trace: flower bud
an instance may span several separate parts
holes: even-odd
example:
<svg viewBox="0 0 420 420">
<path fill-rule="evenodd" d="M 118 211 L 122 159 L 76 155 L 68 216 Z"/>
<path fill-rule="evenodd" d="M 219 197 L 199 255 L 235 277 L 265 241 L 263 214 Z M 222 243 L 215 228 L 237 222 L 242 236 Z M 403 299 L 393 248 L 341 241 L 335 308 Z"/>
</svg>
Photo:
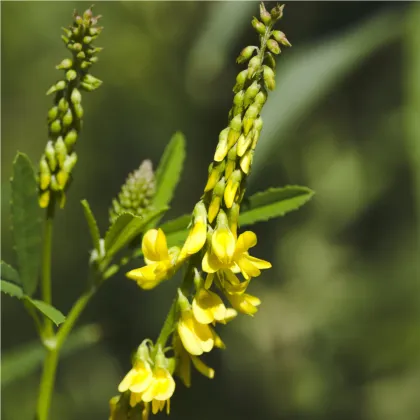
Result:
<svg viewBox="0 0 420 420">
<path fill-rule="evenodd" d="M 254 52 L 255 51 L 259 49 L 255 46 L 246 46 L 241 52 L 236 61 L 239 64 L 243 63 L 249 60 L 252 56 Z"/>
<path fill-rule="evenodd" d="M 270 13 L 266 10 L 264 3 L 261 2 L 260 7 L 260 17 L 262 21 L 265 25 L 270 25 L 271 23 L 271 17 Z"/>
<path fill-rule="evenodd" d="M 259 71 L 261 67 L 261 61 L 259 56 L 254 56 L 249 62 L 248 67 L 248 71 L 247 75 L 248 79 L 250 79 L 255 75 L 257 71 Z"/>
<path fill-rule="evenodd" d="M 73 64 L 72 60 L 68 58 L 62 60 L 62 62 L 56 66 L 56 69 L 60 70 L 61 69 L 66 70 L 71 68 Z"/>
<path fill-rule="evenodd" d="M 76 79 L 77 75 L 76 71 L 72 69 L 71 69 L 66 72 L 66 78 L 68 81 L 72 81 Z"/>
<path fill-rule="evenodd" d="M 79 120 L 82 119 L 84 111 L 82 106 L 79 102 L 79 104 L 74 104 L 74 106 L 73 107 L 76 115 Z"/>
<path fill-rule="evenodd" d="M 64 35 L 61 35 L 61 38 L 68 48 L 70 49 L 69 44 L 69 38 Z"/>
<path fill-rule="evenodd" d="M 45 149 L 45 153 L 51 172 L 54 172 L 57 166 L 57 159 L 53 143 L 50 139 L 50 141 L 48 141 Z"/>
<path fill-rule="evenodd" d="M 92 41 L 92 37 L 90 36 L 85 36 L 83 39 L 83 43 L 88 44 L 90 44 Z"/>
<path fill-rule="evenodd" d="M 80 104 L 82 100 L 82 96 L 80 92 L 77 88 L 74 88 L 72 91 L 70 98 L 72 103 L 75 104 Z"/>
<path fill-rule="evenodd" d="M 247 79 L 248 71 L 247 69 L 242 71 L 237 75 L 236 79 L 236 83 L 233 89 L 234 92 L 236 93 L 243 89 L 245 83 Z"/>
<path fill-rule="evenodd" d="M 256 81 L 254 81 L 247 89 L 245 92 L 244 99 L 244 103 L 245 107 L 248 107 L 253 101 L 256 96 L 259 92 L 261 88 L 261 85 Z"/>
<path fill-rule="evenodd" d="M 234 105 L 234 106 L 231 111 L 232 111 L 232 115 L 234 115 L 241 114 L 243 110 L 243 104 L 245 93 L 243 90 L 241 90 L 235 94 L 233 101 Z"/>
<path fill-rule="evenodd" d="M 241 115 L 239 114 L 238 114 L 231 120 L 229 124 L 230 128 L 228 135 L 227 141 L 227 145 L 228 151 L 236 143 L 240 135 L 242 127 Z"/>
<path fill-rule="evenodd" d="M 223 160 L 219 163 L 214 162 L 210 164 L 209 169 L 209 175 L 207 183 L 204 190 L 206 192 L 211 190 L 214 188 L 225 168 L 225 161 Z"/>
<path fill-rule="evenodd" d="M 81 43 L 73 43 L 75 44 L 71 45 L 71 49 L 74 51 L 78 52 L 82 51 L 82 47 L 83 48 Z M 70 49 L 70 46 L 69 47 Z"/>
<path fill-rule="evenodd" d="M 41 190 L 46 190 L 48 187 L 50 183 L 51 179 L 51 172 L 47 161 L 44 155 L 41 159 L 39 166 L 40 173 L 39 176 L 39 185 Z"/>
<path fill-rule="evenodd" d="M 273 70 L 269 67 L 265 65 L 263 67 L 263 75 L 265 84 L 268 90 L 273 90 L 275 89 L 275 74 Z"/>
<path fill-rule="evenodd" d="M 56 177 L 59 190 L 64 190 L 70 175 L 69 173 L 63 170 L 61 170 L 57 173 L 57 177 Z"/>
<path fill-rule="evenodd" d="M 85 70 L 92 65 L 92 62 L 88 61 L 83 61 L 80 66 L 81 68 Z"/>
<path fill-rule="evenodd" d="M 48 112 L 48 117 L 47 115 L 48 122 L 52 122 L 53 121 L 57 118 L 58 114 L 58 110 L 59 111 L 57 106 L 53 106 Z"/>
<path fill-rule="evenodd" d="M 257 31 L 259 33 L 262 35 L 264 35 L 266 30 L 266 26 L 262 23 L 256 18 L 254 16 L 251 23 L 252 25 Z"/>
<path fill-rule="evenodd" d="M 209 208 L 208 215 L 208 219 L 211 224 L 219 212 L 221 201 L 225 188 L 226 183 L 224 178 L 221 178 L 214 188 L 211 202 Z"/>
<path fill-rule="evenodd" d="M 67 172 L 67 173 L 71 173 L 72 169 L 73 169 L 77 162 L 77 155 L 74 151 L 72 154 L 68 155 L 67 156 L 64 162 L 63 166 L 63 170 Z"/>
<path fill-rule="evenodd" d="M 104 27 L 93 27 L 89 29 L 89 32 L 91 36 L 98 35 L 102 32 L 103 28 Z"/>
<path fill-rule="evenodd" d="M 84 51 L 79 51 L 81 52 L 77 53 L 76 57 L 81 60 L 85 59 L 86 57 L 86 55 Z"/>
<path fill-rule="evenodd" d="M 66 82 L 63 80 L 58 82 L 54 85 L 49 88 L 46 94 L 49 95 L 58 91 L 63 90 L 66 86 Z"/>
<path fill-rule="evenodd" d="M 58 108 L 61 113 L 65 113 L 68 109 L 69 108 L 69 104 L 67 100 L 64 97 L 60 99 L 58 103 Z"/>
<path fill-rule="evenodd" d="M 273 56 L 270 52 L 268 52 L 265 54 L 264 61 L 266 64 L 267 65 L 273 69 L 275 69 L 276 65 L 276 62 Z"/>
<path fill-rule="evenodd" d="M 61 188 L 58 183 L 55 175 L 53 175 L 52 174 L 51 179 L 50 187 L 52 191 L 61 191 Z"/>
<path fill-rule="evenodd" d="M 231 230 L 235 237 L 237 236 L 237 230 L 239 218 L 240 206 L 238 203 L 233 203 L 232 207 L 228 210 L 228 221 L 230 230 Z"/>
<path fill-rule="evenodd" d="M 62 137 L 58 137 L 55 143 L 55 149 L 56 155 L 58 162 L 60 168 L 62 168 L 64 164 L 64 162 L 67 156 L 67 150 L 66 146 Z"/>
<path fill-rule="evenodd" d="M 259 105 L 261 110 L 262 107 L 265 103 L 267 99 L 267 95 L 264 91 L 260 91 L 255 97 L 254 99 L 254 103 Z"/>
<path fill-rule="evenodd" d="M 78 135 L 76 130 L 75 129 L 71 129 L 66 135 L 64 139 L 64 141 L 66 145 L 68 150 L 71 150 L 75 143 L 76 143 Z"/>
<path fill-rule="evenodd" d="M 280 54 L 281 51 L 279 46 L 277 42 L 275 40 L 271 39 L 270 39 L 268 40 L 267 41 L 267 46 L 270 51 L 275 54 Z"/>
<path fill-rule="evenodd" d="M 254 103 L 248 108 L 244 116 L 243 123 L 243 131 L 245 135 L 247 135 L 251 129 L 256 118 L 258 117 L 261 107 L 258 103 Z"/>
<path fill-rule="evenodd" d="M 276 21 L 282 18 L 283 14 L 284 5 L 277 5 L 272 9 L 270 13 L 273 20 Z"/>
<path fill-rule="evenodd" d="M 62 119 L 63 125 L 64 127 L 68 127 L 72 124 L 73 120 L 73 116 L 71 110 L 69 109 L 63 117 Z"/>
<path fill-rule="evenodd" d="M 229 151 L 227 157 L 227 161 L 225 171 L 225 176 L 227 180 L 232 172 L 235 168 L 236 164 L 237 148 L 236 143 Z"/>
<path fill-rule="evenodd" d="M 287 40 L 286 36 L 283 32 L 276 30 L 277 31 L 273 31 L 272 35 L 277 42 L 280 43 L 285 46 L 290 47 L 291 47 L 291 45 L 289 41 Z"/>
<path fill-rule="evenodd" d="M 47 208 L 49 203 L 50 197 L 50 192 L 51 191 L 47 190 L 43 192 L 42 192 L 39 197 L 38 200 L 39 206 L 42 208 Z"/>
<path fill-rule="evenodd" d="M 252 150 L 248 150 L 242 157 L 240 161 L 240 166 L 242 170 L 245 174 L 249 174 L 250 168 L 252 164 L 254 151 L 251 149 Z"/>
<path fill-rule="evenodd" d="M 218 162 L 222 161 L 225 157 L 228 151 L 228 135 L 230 131 L 229 127 L 221 131 L 219 135 L 219 141 L 215 152 L 214 159 L 217 163 Z"/>
<path fill-rule="evenodd" d="M 231 175 L 228 180 L 224 193 L 224 198 L 225 204 L 228 209 L 232 207 L 234 201 L 241 181 L 242 179 L 242 174 L 240 170 L 235 170 Z"/>
<path fill-rule="evenodd" d="M 50 132 L 55 135 L 60 133 L 61 129 L 61 121 L 58 119 L 57 119 L 51 123 L 50 126 Z"/>
<path fill-rule="evenodd" d="M 238 140 L 237 147 L 237 155 L 238 157 L 242 157 L 251 144 L 252 140 L 252 132 L 245 136 L 243 133 Z"/>
</svg>

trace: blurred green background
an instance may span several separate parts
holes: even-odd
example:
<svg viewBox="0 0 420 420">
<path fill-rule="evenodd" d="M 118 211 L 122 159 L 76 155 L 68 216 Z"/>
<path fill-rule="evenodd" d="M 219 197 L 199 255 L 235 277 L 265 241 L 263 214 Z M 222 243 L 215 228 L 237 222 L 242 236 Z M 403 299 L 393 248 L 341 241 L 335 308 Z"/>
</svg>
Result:
<svg viewBox="0 0 420 420">
<path fill-rule="evenodd" d="M 217 371 L 212 381 L 195 374 L 190 391 L 179 383 L 172 403 L 171 419 L 269 419 L 420 420 L 420 274 L 419 270 L 420 206 L 420 3 L 387 2 L 289 2 L 281 27 L 294 47 L 280 55 L 277 70 L 277 90 L 271 95 L 263 113 L 265 122 L 249 186 L 249 194 L 273 186 L 296 184 L 311 186 L 318 194 L 301 210 L 278 220 L 254 226 L 260 240 L 254 254 L 272 261 L 274 267 L 255 280 L 250 291 L 262 298 L 263 304 L 255 319 L 243 316 L 219 330 L 228 347 L 226 351 L 214 351 L 205 358 Z M 54 304 L 65 313 L 84 289 L 90 241 L 79 200 L 87 197 L 103 231 L 107 228 L 108 208 L 128 173 L 149 157 L 156 165 L 173 131 L 182 130 L 187 138 L 187 161 L 168 219 L 189 212 L 200 195 L 219 131 L 225 127 L 236 73 L 235 59 L 242 47 L 257 40 L 249 20 L 258 13 L 258 2 L 96 2 L 96 13 L 103 14 L 104 31 L 96 44 L 105 48 L 92 72 L 105 82 L 97 92 L 84 95 L 85 126 L 77 147 L 79 158 L 66 210 L 58 212 L 54 234 Z M 103 286 L 81 319 L 75 343 L 60 363 L 51 419 L 108 419 L 108 401 L 129 366 L 130 353 L 145 337 L 156 338 L 175 289 L 176 281 L 164 283 L 153 292 L 141 291 L 121 273 Z M 60 27 L 69 25 L 74 7 L 81 11 L 91 4 L 83 2 L 2 2 L 2 133 L 2 259 L 14 263 L 9 227 L 8 188 L 12 160 L 17 150 L 27 152 L 34 162 L 38 161 L 47 140 L 45 118 L 52 99 L 44 94 L 60 73 L 53 67 L 68 55 L 60 40 Z M 2 415 L 4 420 L 32 420 L 37 394 L 40 350 L 32 342 L 37 338 L 30 319 L 18 301 L 2 296 Z"/>
</svg>

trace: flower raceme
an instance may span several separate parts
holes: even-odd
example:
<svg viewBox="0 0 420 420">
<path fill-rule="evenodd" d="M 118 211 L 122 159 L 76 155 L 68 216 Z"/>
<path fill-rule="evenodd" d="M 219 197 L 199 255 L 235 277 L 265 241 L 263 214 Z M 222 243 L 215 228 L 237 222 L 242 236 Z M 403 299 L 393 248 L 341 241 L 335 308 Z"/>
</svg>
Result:
<svg viewBox="0 0 420 420">
<path fill-rule="evenodd" d="M 132 270 L 126 274 L 127 277 L 136 281 L 140 287 L 147 290 L 155 287 L 163 280 L 167 278 L 175 266 L 179 252 L 179 247 L 173 247 L 168 250 L 166 238 L 164 232 L 160 229 L 150 229 L 144 236 L 142 242 L 142 250 L 146 264 L 146 266 Z"/>
</svg>

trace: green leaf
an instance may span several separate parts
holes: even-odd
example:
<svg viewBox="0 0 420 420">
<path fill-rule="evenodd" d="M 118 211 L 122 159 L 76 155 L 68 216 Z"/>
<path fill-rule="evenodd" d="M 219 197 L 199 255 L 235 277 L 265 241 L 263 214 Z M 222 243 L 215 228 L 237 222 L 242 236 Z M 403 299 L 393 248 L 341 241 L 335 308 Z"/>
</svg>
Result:
<svg viewBox="0 0 420 420">
<path fill-rule="evenodd" d="M 19 299 L 23 297 L 23 291 L 21 287 L 20 286 L 8 281 L 1 279 L 1 292 L 2 292 L 9 295 L 13 297 L 19 298 Z"/>
<path fill-rule="evenodd" d="M 38 340 L 2 354 L 2 364 L 1 385 L 3 387 L 30 374 L 35 372 L 41 365 L 45 357 L 46 353 L 44 348 Z M 82 349 L 97 343 L 101 337 L 101 332 L 98 326 L 90 324 L 82 327 L 77 330 L 68 337 L 63 347 L 61 354 L 65 356 L 70 355 Z"/>
<path fill-rule="evenodd" d="M 174 219 L 166 222 L 159 226 L 164 232 L 167 236 L 172 233 L 177 232 L 181 230 L 186 229 L 189 224 L 191 220 L 191 214 L 186 214 Z"/>
<path fill-rule="evenodd" d="M 1 261 L 0 269 L 1 273 L 1 279 L 17 284 L 21 284 L 19 273 L 12 267 L 5 262 Z"/>
<path fill-rule="evenodd" d="M 177 131 L 172 137 L 163 154 L 156 172 L 156 185 L 157 183 L 156 193 L 153 202 L 154 208 L 161 208 L 169 204 L 173 196 L 175 188 L 179 181 L 182 170 L 185 157 L 185 138 L 183 134 Z"/>
<path fill-rule="evenodd" d="M 32 299 L 27 296 L 22 297 L 28 302 L 30 303 L 47 317 L 58 326 L 59 325 L 65 321 L 65 316 L 57 309 L 43 301 Z"/>
<path fill-rule="evenodd" d="M 38 273 L 41 259 L 42 229 L 41 209 L 39 208 L 38 201 L 37 184 L 34 170 L 28 157 L 24 154 L 18 153 L 13 164 L 13 177 L 11 181 L 11 206 L 12 226 L 17 259 L 21 282 L 24 290 L 26 294 L 31 295 L 36 291 L 38 280 Z"/>
<path fill-rule="evenodd" d="M 105 236 L 105 243 L 106 257 L 110 258 L 121 249 L 125 246 L 137 236 L 142 233 L 147 226 L 157 219 L 162 216 L 163 213 L 167 211 L 167 207 L 159 210 L 153 211 L 147 214 L 143 217 L 135 216 L 129 213 L 123 213 L 118 217 Z"/>
<path fill-rule="evenodd" d="M 82 200 L 81 203 L 83 207 L 84 213 L 89 227 L 90 233 L 92 239 L 92 243 L 94 247 L 97 251 L 99 256 L 100 250 L 100 234 L 98 226 L 95 218 L 87 200 Z"/>
<path fill-rule="evenodd" d="M 263 192 L 257 193 L 252 196 L 247 200 L 249 204 L 249 208 L 242 212 L 239 217 L 239 222 L 240 226 L 251 225 L 255 223 L 277 217 L 282 216 L 291 211 L 296 210 L 310 200 L 314 194 L 312 190 L 306 187 L 298 186 L 287 186 L 280 188 L 271 188 Z"/>
</svg>

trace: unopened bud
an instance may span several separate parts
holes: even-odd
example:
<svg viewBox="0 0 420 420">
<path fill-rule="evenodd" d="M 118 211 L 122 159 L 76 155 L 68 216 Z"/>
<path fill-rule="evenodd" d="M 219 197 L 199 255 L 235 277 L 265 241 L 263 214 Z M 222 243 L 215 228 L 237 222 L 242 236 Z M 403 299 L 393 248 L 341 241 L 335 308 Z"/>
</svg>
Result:
<svg viewBox="0 0 420 420">
<path fill-rule="evenodd" d="M 80 66 L 81 68 L 85 70 L 86 69 L 92 65 L 93 64 L 89 61 L 83 61 Z"/>
<path fill-rule="evenodd" d="M 40 173 L 39 176 L 39 181 L 40 189 L 43 190 L 47 189 L 50 183 L 51 179 L 51 172 L 47 161 L 44 155 L 41 159 L 39 166 Z"/>
<path fill-rule="evenodd" d="M 50 87 L 46 94 L 49 95 L 52 93 L 62 90 L 66 87 L 66 82 L 64 81 L 59 81 L 54 85 Z"/>
<path fill-rule="evenodd" d="M 254 81 L 247 89 L 245 92 L 244 99 L 244 103 L 245 107 L 248 107 L 254 100 L 254 99 L 259 92 L 261 88 L 261 85 L 256 81 Z"/>
<path fill-rule="evenodd" d="M 67 172 L 63 170 L 60 170 L 57 174 L 56 178 L 58 187 L 58 190 L 63 190 L 65 187 L 69 178 L 70 174 Z"/>
<path fill-rule="evenodd" d="M 239 137 L 241 132 L 242 126 L 241 114 L 237 114 L 230 122 L 230 129 L 229 131 L 227 140 L 228 144 L 228 149 L 229 149 L 234 146 L 234 145 L 237 141 Z"/>
<path fill-rule="evenodd" d="M 72 91 L 70 98 L 72 103 L 75 104 L 80 104 L 82 100 L 82 96 L 80 92 L 77 88 L 74 88 Z"/>
<path fill-rule="evenodd" d="M 69 103 L 64 97 L 60 99 L 58 103 L 58 108 L 61 113 L 63 113 L 67 111 L 69 107 Z"/>
<path fill-rule="evenodd" d="M 269 50 L 273 53 L 277 55 L 281 52 L 279 44 L 273 39 L 269 39 L 267 42 L 267 46 Z"/>
<path fill-rule="evenodd" d="M 79 51 L 81 52 L 77 53 L 76 57 L 81 60 L 85 59 L 86 57 L 86 55 L 84 51 Z"/>
<path fill-rule="evenodd" d="M 73 63 L 71 59 L 67 58 L 68 59 L 64 59 L 60 64 L 56 66 L 56 69 L 65 69 L 63 70 L 70 69 L 72 67 Z"/>
<path fill-rule="evenodd" d="M 273 20 L 276 21 L 282 18 L 283 14 L 284 5 L 278 5 L 272 9 L 270 13 Z"/>
<path fill-rule="evenodd" d="M 240 170 L 235 170 L 231 175 L 228 180 L 224 193 L 224 198 L 225 204 L 228 209 L 232 207 L 234 201 L 241 181 L 242 179 L 242 174 Z"/>
<path fill-rule="evenodd" d="M 42 192 L 39 197 L 38 200 L 39 206 L 42 208 L 47 208 L 49 203 L 50 197 L 50 192 L 51 191 L 47 190 L 43 192 Z"/>
<path fill-rule="evenodd" d="M 275 40 L 285 46 L 290 47 L 292 46 L 286 37 L 286 36 L 283 32 L 277 30 L 272 32 L 274 33 L 272 34 Z"/>
<path fill-rule="evenodd" d="M 264 61 L 266 64 L 267 65 L 273 69 L 275 69 L 276 65 L 276 62 L 273 56 L 270 52 L 268 52 L 265 54 Z"/>
<path fill-rule="evenodd" d="M 255 51 L 258 49 L 256 46 L 246 46 L 241 52 L 236 61 L 239 64 L 243 63 L 250 59 Z"/>
<path fill-rule="evenodd" d="M 254 99 L 254 103 L 258 104 L 260 107 L 261 108 L 265 103 L 267 99 L 267 95 L 264 91 L 260 91 L 255 97 Z"/>
<path fill-rule="evenodd" d="M 224 193 L 226 183 L 224 178 L 222 178 L 216 185 L 214 189 L 211 202 L 209 208 L 208 215 L 208 219 L 210 223 L 212 223 L 219 212 L 222 198 Z"/>
<path fill-rule="evenodd" d="M 64 127 L 68 127 L 72 124 L 73 120 L 73 115 L 70 109 L 69 109 L 63 117 L 62 119 L 63 125 Z"/>
<path fill-rule="evenodd" d="M 58 119 L 57 119 L 51 123 L 50 126 L 50 132 L 55 135 L 60 133 L 61 129 L 61 121 Z"/>
<path fill-rule="evenodd" d="M 48 163 L 51 171 L 54 172 L 57 166 L 57 161 L 54 146 L 52 141 L 50 139 L 47 143 L 45 150 L 45 154 L 47 158 Z"/>
<path fill-rule="evenodd" d="M 215 163 L 210 164 L 209 169 L 209 174 L 207 183 L 204 190 L 206 192 L 211 190 L 214 188 L 225 168 L 225 161 L 223 160 L 219 163 Z"/>
<path fill-rule="evenodd" d="M 71 45 L 71 49 L 74 51 L 78 52 L 82 51 L 83 46 L 82 45 L 81 43 L 75 43 Z M 70 49 L 70 44 L 69 47 Z"/>
<path fill-rule="evenodd" d="M 239 114 L 241 114 L 243 110 L 243 102 L 245 94 L 246 93 L 242 90 L 241 90 L 234 96 L 233 103 L 234 105 L 232 111 L 232 116 Z"/>
<path fill-rule="evenodd" d="M 61 29 L 63 30 L 67 37 L 71 37 L 72 33 L 71 30 L 63 27 Z"/>
<path fill-rule="evenodd" d="M 67 150 L 66 146 L 62 137 L 61 136 L 57 138 L 55 145 L 55 149 L 56 155 L 58 162 L 60 168 L 62 168 L 64 164 L 65 160 L 67 156 Z"/>
<path fill-rule="evenodd" d="M 260 7 L 260 17 L 262 21 L 265 25 L 269 25 L 271 22 L 271 17 L 270 13 L 266 10 L 264 3 L 261 2 Z"/>
<path fill-rule="evenodd" d="M 259 56 L 254 56 L 249 62 L 248 67 L 248 71 L 247 76 L 250 80 L 261 67 L 261 61 Z"/>
<path fill-rule="evenodd" d="M 220 132 L 219 137 L 219 141 L 215 151 L 214 160 L 217 162 L 221 162 L 225 157 L 228 151 L 228 136 L 230 129 L 226 128 Z"/>
<path fill-rule="evenodd" d="M 76 115 L 79 120 L 82 119 L 84 111 L 82 106 L 79 102 L 79 104 L 74 104 L 74 106 L 73 107 Z"/>
<path fill-rule="evenodd" d="M 231 174 L 235 169 L 236 164 L 237 148 L 236 143 L 229 151 L 227 157 L 227 161 L 225 171 L 225 176 L 227 180 Z"/>
<path fill-rule="evenodd" d="M 253 103 L 247 110 L 244 116 L 243 123 L 243 130 L 245 135 L 247 135 L 252 127 L 255 120 L 258 117 L 261 107 L 259 104 Z"/>
<path fill-rule="evenodd" d="M 92 41 L 92 37 L 90 36 L 85 36 L 83 39 L 83 43 L 88 44 L 90 44 Z"/>
<path fill-rule="evenodd" d="M 273 70 L 269 67 L 265 65 L 263 67 L 263 75 L 265 84 L 268 90 L 273 90 L 275 89 L 275 74 Z"/>
<path fill-rule="evenodd" d="M 238 157 L 242 157 L 250 145 L 252 141 L 251 133 L 249 133 L 246 137 L 243 133 L 238 140 L 237 147 L 237 155 Z"/>
<path fill-rule="evenodd" d="M 102 32 L 103 28 L 101 27 L 91 27 L 89 30 L 89 32 L 91 36 L 98 35 Z"/>
<path fill-rule="evenodd" d="M 91 64 L 98 62 L 99 59 L 96 55 L 95 57 L 91 57 L 90 59 L 90 63 L 93 63 Z"/>
<path fill-rule="evenodd" d="M 264 35 L 266 30 L 266 26 L 256 18 L 254 16 L 251 23 L 252 25 L 257 31 L 259 33 L 262 35 Z"/>
<path fill-rule="evenodd" d="M 231 230 L 235 237 L 237 236 L 237 230 L 239 218 L 240 206 L 238 203 L 233 203 L 231 208 L 228 211 L 228 221 L 230 230 Z"/>
<path fill-rule="evenodd" d="M 61 189 L 61 188 L 58 183 L 55 175 L 52 175 L 51 177 L 51 181 L 50 186 L 51 190 L 56 191 L 60 191 Z"/>
<path fill-rule="evenodd" d="M 75 129 L 71 129 L 66 135 L 64 139 L 64 141 L 69 151 L 70 150 L 71 150 L 75 143 L 76 143 L 78 134 L 77 135 L 77 131 Z"/>
<path fill-rule="evenodd" d="M 71 155 L 67 155 L 67 156 L 63 165 L 63 170 L 67 172 L 67 173 L 71 173 L 72 169 L 73 169 L 77 162 L 77 155 L 74 151 Z"/>
<path fill-rule="evenodd" d="M 71 69 L 66 72 L 66 78 L 68 81 L 72 81 L 76 79 L 77 77 L 77 72 L 75 70 Z"/>
<path fill-rule="evenodd" d="M 247 79 L 248 71 L 247 69 L 242 71 L 237 75 L 236 79 L 236 83 L 233 89 L 234 92 L 236 93 L 243 89 L 245 83 Z"/>
<path fill-rule="evenodd" d="M 242 170 L 245 174 L 248 174 L 250 170 L 252 163 L 254 151 L 252 150 L 248 150 L 242 157 L 240 161 L 240 166 Z"/>
<path fill-rule="evenodd" d="M 51 122 L 56 119 L 58 115 L 58 111 L 59 111 L 57 106 L 53 106 L 48 112 L 48 122 Z"/>
</svg>

